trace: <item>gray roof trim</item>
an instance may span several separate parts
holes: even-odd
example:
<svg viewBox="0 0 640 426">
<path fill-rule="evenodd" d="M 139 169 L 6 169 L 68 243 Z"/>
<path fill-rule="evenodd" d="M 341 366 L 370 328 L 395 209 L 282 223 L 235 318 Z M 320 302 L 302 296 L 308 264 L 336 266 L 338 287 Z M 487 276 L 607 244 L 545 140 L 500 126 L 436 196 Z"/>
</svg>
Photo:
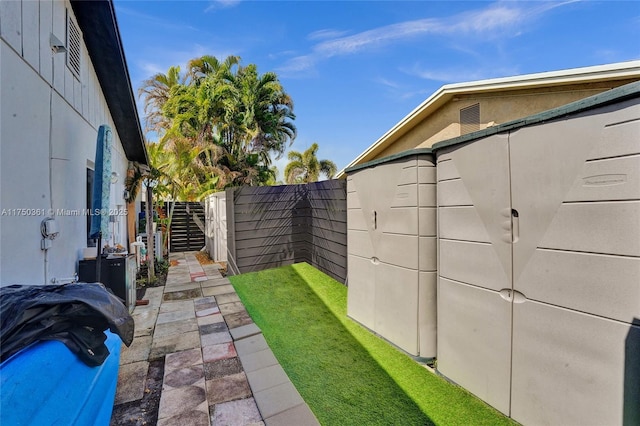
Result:
<svg viewBox="0 0 640 426">
<path fill-rule="evenodd" d="M 434 151 L 430 148 L 418 148 L 414 149 L 405 151 L 385 157 L 378 159 L 374 160 L 351 167 L 344 170 L 345 173 L 349 173 L 368 168 L 374 167 L 378 165 L 407 157 L 421 155 L 432 155 Z"/>
<path fill-rule="evenodd" d="M 114 6 L 112 0 L 70 0 L 77 21 L 82 30 L 88 52 L 94 67 L 117 131 L 128 159 L 143 164 L 148 164 L 148 158 L 129 74 L 115 14 Z"/>
<path fill-rule="evenodd" d="M 469 142 L 489 136 L 514 130 L 531 125 L 538 124 L 605 105 L 622 101 L 640 96 L 640 81 L 638 81 L 603 92 L 587 98 L 570 103 L 560 107 L 545 111 L 540 113 L 492 127 L 436 143 L 431 147 L 436 154 L 438 150 L 448 147 Z"/>
</svg>

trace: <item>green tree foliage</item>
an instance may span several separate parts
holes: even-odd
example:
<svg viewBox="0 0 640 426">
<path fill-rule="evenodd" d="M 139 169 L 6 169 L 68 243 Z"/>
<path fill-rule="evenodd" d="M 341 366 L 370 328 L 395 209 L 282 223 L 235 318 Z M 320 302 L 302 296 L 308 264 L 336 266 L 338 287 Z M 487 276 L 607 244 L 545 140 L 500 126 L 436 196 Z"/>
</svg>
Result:
<svg viewBox="0 0 640 426">
<path fill-rule="evenodd" d="M 318 160 L 317 153 L 319 147 L 317 143 L 313 143 L 309 148 L 302 153 L 295 151 L 288 152 L 288 160 L 290 161 L 285 168 L 285 179 L 288 184 L 305 183 L 315 182 L 319 180 L 320 174 L 324 174 L 329 179 L 333 178 L 337 171 L 336 164 L 329 160 Z"/>
<path fill-rule="evenodd" d="M 179 199 L 198 198 L 211 191 L 239 185 L 263 185 L 274 180 L 275 176 L 271 169 L 272 157 L 279 158 L 296 136 L 292 101 L 273 72 L 260 75 L 255 65 L 241 66 L 239 57 L 231 56 L 222 61 L 212 56 L 204 56 L 189 61 L 186 75 L 181 75 L 179 67 L 171 67 L 166 74 L 157 74 L 145 82 L 139 93 L 144 97 L 147 129 L 154 131 L 160 139 L 158 147 L 165 151 L 169 165 L 163 166 L 180 190 L 171 194 Z"/>
</svg>

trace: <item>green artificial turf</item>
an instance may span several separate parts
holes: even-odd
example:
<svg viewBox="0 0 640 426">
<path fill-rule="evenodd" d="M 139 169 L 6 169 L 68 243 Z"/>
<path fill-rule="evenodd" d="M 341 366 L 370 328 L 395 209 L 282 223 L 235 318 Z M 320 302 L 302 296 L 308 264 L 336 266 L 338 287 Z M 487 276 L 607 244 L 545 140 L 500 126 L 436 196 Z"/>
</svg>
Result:
<svg viewBox="0 0 640 426">
<path fill-rule="evenodd" d="M 273 352 L 297 389 L 322 425 L 489 425 L 514 424 L 511 420 L 462 389 L 433 374 L 388 343 L 373 334 L 346 316 L 347 288 L 305 262 L 295 265 L 229 277 L 248 312 L 262 331 Z"/>
</svg>

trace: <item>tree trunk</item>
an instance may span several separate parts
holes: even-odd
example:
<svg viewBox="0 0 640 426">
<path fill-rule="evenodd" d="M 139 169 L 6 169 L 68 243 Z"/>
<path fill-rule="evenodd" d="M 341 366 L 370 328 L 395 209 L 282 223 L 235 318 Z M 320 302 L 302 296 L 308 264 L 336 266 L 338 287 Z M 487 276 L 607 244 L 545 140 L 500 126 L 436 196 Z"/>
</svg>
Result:
<svg viewBox="0 0 640 426">
<path fill-rule="evenodd" d="M 148 283 L 151 284 L 155 281 L 155 253 L 154 244 L 155 236 L 153 232 L 153 188 L 149 185 L 147 185 L 146 219 L 147 248 Z"/>
</svg>

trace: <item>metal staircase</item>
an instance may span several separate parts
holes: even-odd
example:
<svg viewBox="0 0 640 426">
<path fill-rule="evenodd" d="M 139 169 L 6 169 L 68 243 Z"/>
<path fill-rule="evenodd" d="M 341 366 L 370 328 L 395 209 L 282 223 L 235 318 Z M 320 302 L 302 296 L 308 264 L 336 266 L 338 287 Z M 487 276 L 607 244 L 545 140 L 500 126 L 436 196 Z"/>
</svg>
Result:
<svg viewBox="0 0 640 426">
<path fill-rule="evenodd" d="M 205 246 L 204 223 L 204 207 L 198 202 L 176 202 L 173 215 L 170 232 L 170 252 L 196 251 L 201 249 Z M 168 214 L 170 210 L 170 203 L 166 203 L 165 210 Z"/>
</svg>

